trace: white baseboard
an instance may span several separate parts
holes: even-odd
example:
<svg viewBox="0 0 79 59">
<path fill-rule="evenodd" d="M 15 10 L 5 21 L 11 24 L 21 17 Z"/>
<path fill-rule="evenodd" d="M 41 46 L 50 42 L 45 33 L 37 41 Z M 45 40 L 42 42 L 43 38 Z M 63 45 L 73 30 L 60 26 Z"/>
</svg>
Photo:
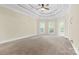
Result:
<svg viewBox="0 0 79 59">
<path fill-rule="evenodd" d="M 79 53 L 77 49 L 73 44 L 74 43 L 71 43 L 77 55 L 79 55 Z"/>
<path fill-rule="evenodd" d="M 32 34 L 30 35 L 24 36 L 11 39 L 5 40 L 6 41 L 1 41 L 0 44 L 1 44 L 5 43 L 10 42 L 21 39 L 31 37 L 36 35 L 38 34 Z"/>
<path fill-rule="evenodd" d="M 69 40 L 72 45 L 72 46 L 74 49 L 77 55 L 79 55 L 79 53 L 77 49 L 74 45 L 72 41 L 71 43 L 71 40 Z"/>
<path fill-rule="evenodd" d="M 68 36 L 63 36 L 66 38 L 70 40 Z"/>
<path fill-rule="evenodd" d="M 68 36 L 64 36 L 69 39 L 69 40 L 72 45 L 72 46 L 74 49 L 77 55 L 79 55 L 79 53 L 77 49 L 74 45 L 72 41 L 73 40 L 68 37 Z"/>
</svg>

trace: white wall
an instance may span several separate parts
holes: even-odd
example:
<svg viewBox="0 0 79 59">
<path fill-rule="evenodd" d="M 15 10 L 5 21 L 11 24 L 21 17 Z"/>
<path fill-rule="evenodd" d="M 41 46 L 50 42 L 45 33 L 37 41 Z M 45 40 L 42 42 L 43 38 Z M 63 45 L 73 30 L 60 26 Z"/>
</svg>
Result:
<svg viewBox="0 0 79 59">
<path fill-rule="evenodd" d="M 7 40 L 11 40 L 11 39 L 20 37 L 25 36 L 26 36 L 36 33 L 36 20 L 35 20 L 28 16 L 21 14 L 15 12 L 6 8 L 0 6 L 0 42 L 3 41 Z"/>
<path fill-rule="evenodd" d="M 67 23 L 68 29 L 68 33 L 67 33 L 70 39 L 73 40 L 73 43 L 77 50 L 79 47 L 79 5 L 71 5 L 71 10 L 70 10 L 68 15 L 66 16 L 68 16 Z"/>
</svg>

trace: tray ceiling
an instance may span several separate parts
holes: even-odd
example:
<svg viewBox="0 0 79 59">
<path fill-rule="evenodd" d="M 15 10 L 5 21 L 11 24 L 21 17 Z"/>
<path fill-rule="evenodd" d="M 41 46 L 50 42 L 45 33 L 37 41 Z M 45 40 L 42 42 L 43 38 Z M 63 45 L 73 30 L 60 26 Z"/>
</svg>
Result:
<svg viewBox="0 0 79 59">
<path fill-rule="evenodd" d="M 14 10 L 18 12 L 23 13 L 27 15 L 30 15 L 34 17 L 47 18 L 61 17 L 66 13 L 69 8 L 69 5 L 65 4 L 50 4 L 46 7 L 50 9 L 46 11 L 44 11 L 38 10 L 42 7 L 37 4 L 8 4 L 10 5 L 6 4 L 4 5 L 2 5 L 12 10 Z"/>
</svg>

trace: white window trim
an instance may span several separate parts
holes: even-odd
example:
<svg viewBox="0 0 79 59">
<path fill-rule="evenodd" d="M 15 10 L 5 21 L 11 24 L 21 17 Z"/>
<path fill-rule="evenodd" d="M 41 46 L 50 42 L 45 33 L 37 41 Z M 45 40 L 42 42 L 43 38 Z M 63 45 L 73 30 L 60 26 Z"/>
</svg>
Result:
<svg viewBox="0 0 79 59">
<path fill-rule="evenodd" d="M 37 20 L 37 34 L 53 34 L 53 35 L 61 35 L 58 32 L 59 29 L 58 29 L 58 22 L 59 22 L 59 20 L 39 20 L 39 19 Z M 48 23 L 49 21 L 54 21 L 55 22 L 55 30 L 54 30 L 56 32 L 50 33 L 48 32 Z M 45 21 L 45 32 L 42 33 L 40 33 L 40 29 L 39 29 L 40 28 L 40 21 Z M 64 20 L 64 26 L 65 26 L 65 20 Z M 64 35 L 65 35 L 65 32 L 64 32 Z M 66 28 L 64 27 L 64 28 Z M 64 30 L 65 31 L 65 30 Z"/>
</svg>

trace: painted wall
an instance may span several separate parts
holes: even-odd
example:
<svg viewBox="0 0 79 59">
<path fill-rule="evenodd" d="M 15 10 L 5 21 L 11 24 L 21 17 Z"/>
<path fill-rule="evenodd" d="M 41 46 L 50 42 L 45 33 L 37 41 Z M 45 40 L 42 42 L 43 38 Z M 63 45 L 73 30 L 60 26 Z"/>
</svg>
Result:
<svg viewBox="0 0 79 59">
<path fill-rule="evenodd" d="M 67 22 L 68 22 L 68 35 L 71 40 L 73 40 L 73 43 L 75 46 L 77 50 L 79 47 L 79 5 L 71 5 L 71 8 L 69 12 L 68 17 L 69 18 Z"/>
<path fill-rule="evenodd" d="M 21 14 L 15 12 L 6 8 L 4 8 L 0 6 L 0 43 L 2 41 L 9 40 L 15 38 L 22 37 L 23 36 L 27 36 L 33 34 L 37 33 L 36 32 L 36 20 L 32 19 L 31 17 Z"/>
</svg>

